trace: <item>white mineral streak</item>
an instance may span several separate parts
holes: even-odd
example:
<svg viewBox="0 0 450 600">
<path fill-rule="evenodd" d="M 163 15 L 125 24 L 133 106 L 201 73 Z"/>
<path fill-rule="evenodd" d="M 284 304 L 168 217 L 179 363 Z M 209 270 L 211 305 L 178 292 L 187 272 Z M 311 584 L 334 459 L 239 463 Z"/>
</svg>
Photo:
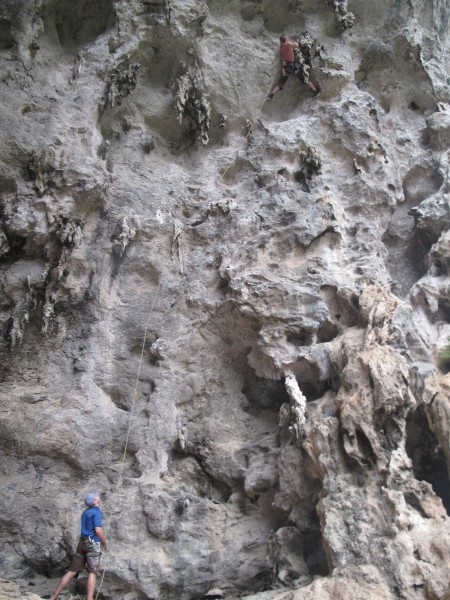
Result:
<svg viewBox="0 0 450 600">
<path fill-rule="evenodd" d="M 301 438 L 302 433 L 306 418 L 306 398 L 302 393 L 294 374 L 288 374 L 285 378 L 285 386 L 291 401 L 292 428 L 297 441 Z"/>
</svg>

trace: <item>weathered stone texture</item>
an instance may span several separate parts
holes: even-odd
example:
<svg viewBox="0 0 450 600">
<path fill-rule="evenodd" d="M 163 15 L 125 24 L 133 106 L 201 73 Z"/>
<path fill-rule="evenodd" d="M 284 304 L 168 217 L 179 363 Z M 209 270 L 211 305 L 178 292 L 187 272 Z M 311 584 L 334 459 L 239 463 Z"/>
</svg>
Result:
<svg viewBox="0 0 450 600">
<path fill-rule="evenodd" d="M 63 571 L 77 538 L 82 494 L 90 488 L 102 491 L 109 550 L 100 597 L 125 600 L 247 597 L 252 600 L 444 600 L 449 598 L 450 524 L 450 322 L 449 151 L 450 142 L 448 1 L 280 0 L 3 0 L 0 4 L 0 470 L 1 598 L 45 597 Z M 305 74 L 322 88 L 318 98 L 293 77 L 269 104 L 264 100 L 278 76 L 277 38 L 285 30 L 306 48 Z M 71 590 L 83 594 L 84 577 Z"/>
</svg>

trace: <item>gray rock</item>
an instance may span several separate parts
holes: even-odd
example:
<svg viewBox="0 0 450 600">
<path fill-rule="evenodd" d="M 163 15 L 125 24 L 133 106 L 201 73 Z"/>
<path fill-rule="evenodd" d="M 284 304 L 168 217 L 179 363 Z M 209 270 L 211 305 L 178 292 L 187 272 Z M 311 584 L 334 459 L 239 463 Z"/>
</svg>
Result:
<svg viewBox="0 0 450 600">
<path fill-rule="evenodd" d="M 449 232 L 448 21 L 442 2 L 268 1 L 224 2 L 197 0 L 41 2 L 4 0 L 0 9 L 0 382 L 0 451 L 2 575 L 0 594 L 48 596 L 66 567 L 78 538 L 83 492 L 100 489 L 109 546 L 100 595 L 116 600 L 228 598 L 315 600 L 443 599 L 448 595 L 450 418 L 449 397 Z M 283 31 L 301 40 L 304 74 L 322 85 L 317 98 L 295 77 L 267 104 L 266 95 L 279 78 L 278 37 Z M 85 595 L 85 576 L 66 593 Z"/>
</svg>

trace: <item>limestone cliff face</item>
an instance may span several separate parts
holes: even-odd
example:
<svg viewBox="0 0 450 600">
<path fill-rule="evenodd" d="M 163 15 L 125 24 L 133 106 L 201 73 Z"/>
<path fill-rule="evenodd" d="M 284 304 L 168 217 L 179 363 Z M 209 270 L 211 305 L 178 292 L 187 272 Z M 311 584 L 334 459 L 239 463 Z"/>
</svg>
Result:
<svg viewBox="0 0 450 600">
<path fill-rule="evenodd" d="M 347 0 L 0 0 L 0 328 L 1 576 L 12 581 L 59 577 L 76 540 L 83 492 L 100 489 L 110 545 L 100 597 L 171 600 L 222 596 L 251 596 L 255 599 L 449 600 L 450 552 L 450 399 L 449 20 L 450 0 Z M 317 99 L 294 77 L 270 103 L 264 100 L 278 76 L 278 37 L 283 30 L 293 38 L 307 34 L 312 54 L 311 79 L 323 88 Z"/>
</svg>

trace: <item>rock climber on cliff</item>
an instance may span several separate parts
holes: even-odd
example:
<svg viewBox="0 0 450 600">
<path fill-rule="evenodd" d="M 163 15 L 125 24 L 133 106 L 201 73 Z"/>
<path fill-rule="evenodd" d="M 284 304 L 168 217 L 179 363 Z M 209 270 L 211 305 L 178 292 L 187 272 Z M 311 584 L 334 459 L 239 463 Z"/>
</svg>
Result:
<svg viewBox="0 0 450 600">
<path fill-rule="evenodd" d="M 100 498 L 97 492 L 90 492 L 85 496 L 84 501 L 87 507 L 81 515 L 81 536 L 69 569 L 59 582 L 55 591 L 49 600 L 56 600 L 60 592 L 70 581 L 75 576 L 87 566 L 88 573 L 87 586 L 87 600 L 93 600 L 96 580 L 96 575 L 100 569 L 101 550 L 100 552 L 101 544 L 107 549 L 108 543 L 102 529 L 102 512 L 100 508 Z"/>
<path fill-rule="evenodd" d="M 278 83 L 267 96 L 268 101 L 272 100 L 275 94 L 283 89 L 290 75 L 297 77 L 301 82 L 306 84 L 308 87 L 315 97 L 320 91 L 320 87 L 313 84 L 309 79 L 309 71 L 310 65 L 305 64 L 299 65 L 297 64 L 294 50 L 299 49 L 301 50 L 298 42 L 295 42 L 289 39 L 287 34 L 283 33 L 280 37 L 281 71 L 281 77 Z"/>
</svg>

